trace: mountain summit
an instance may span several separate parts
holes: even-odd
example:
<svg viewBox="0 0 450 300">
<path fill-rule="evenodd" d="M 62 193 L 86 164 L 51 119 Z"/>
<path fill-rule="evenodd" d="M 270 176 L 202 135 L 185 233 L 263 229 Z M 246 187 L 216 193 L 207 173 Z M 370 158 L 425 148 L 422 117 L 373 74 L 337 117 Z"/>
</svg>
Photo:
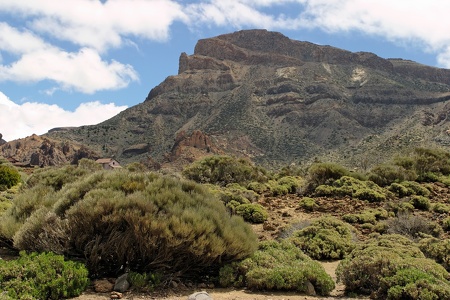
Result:
<svg viewBox="0 0 450 300">
<path fill-rule="evenodd" d="M 372 53 L 362 52 L 355 53 L 333 47 L 292 40 L 279 33 L 262 30 L 245 30 L 198 41 L 193 55 L 180 54 L 178 75 L 170 76 L 150 91 L 145 101 L 98 125 L 53 131 L 47 134 L 53 138 L 76 141 L 108 156 L 113 156 L 120 161 L 149 161 L 163 163 L 182 159 L 190 161 L 208 153 L 225 153 L 248 157 L 257 162 L 267 165 L 283 165 L 317 159 L 350 163 L 356 167 L 379 162 L 392 153 L 420 145 L 433 146 L 449 145 L 450 139 L 447 117 L 450 110 L 450 70 L 436 68 L 401 59 L 384 59 Z"/>
</svg>

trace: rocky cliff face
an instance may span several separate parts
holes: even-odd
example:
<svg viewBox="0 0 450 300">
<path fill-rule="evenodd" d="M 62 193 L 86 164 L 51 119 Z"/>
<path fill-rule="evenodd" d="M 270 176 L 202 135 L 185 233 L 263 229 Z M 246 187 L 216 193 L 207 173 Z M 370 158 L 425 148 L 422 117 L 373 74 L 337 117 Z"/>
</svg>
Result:
<svg viewBox="0 0 450 300">
<path fill-rule="evenodd" d="M 53 166 L 71 163 L 76 164 L 80 158 L 87 158 L 94 159 L 99 158 L 99 154 L 95 153 L 84 146 L 78 145 L 67 141 L 63 142 L 40 136 L 34 135 L 26 138 L 15 140 L 0 146 L 0 152 L 3 157 L 11 159 L 20 165 L 39 166 Z"/>
<path fill-rule="evenodd" d="M 371 53 L 361 52 L 355 53 L 332 47 L 291 40 L 279 33 L 262 30 L 247 30 L 198 41 L 193 55 L 181 54 L 179 62 L 179 74 L 169 77 L 151 91 L 145 101 L 98 125 L 51 132 L 49 136 L 74 140 L 91 146 L 107 156 L 115 155 L 118 160 L 137 161 L 150 158 L 160 162 L 174 161 L 187 151 L 198 155 L 208 153 L 226 153 L 249 157 L 258 162 L 271 166 L 279 164 L 297 163 L 315 159 L 332 160 L 350 164 L 376 163 L 392 153 L 416 146 L 450 146 L 448 115 L 450 108 L 450 70 L 438 69 L 399 59 L 383 59 Z"/>
</svg>

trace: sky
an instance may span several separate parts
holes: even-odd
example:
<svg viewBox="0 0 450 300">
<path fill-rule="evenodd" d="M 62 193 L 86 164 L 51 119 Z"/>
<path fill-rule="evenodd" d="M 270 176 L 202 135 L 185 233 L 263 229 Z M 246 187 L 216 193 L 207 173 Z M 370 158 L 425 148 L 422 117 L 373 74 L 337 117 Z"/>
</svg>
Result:
<svg viewBox="0 0 450 300">
<path fill-rule="evenodd" d="M 197 40 L 245 29 L 264 29 L 280 32 L 292 39 L 333 46 L 352 51 L 368 51 L 385 58 L 402 58 L 437 67 L 450 68 L 450 1 L 440 0 L 183 0 L 0 0 L 0 132 L 7 141 L 47 132 L 50 128 L 97 124 L 116 115 L 125 109 L 143 102 L 151 89 L 159 84 L 168 76 L 177 74 L 179 55 L 183 52 L 192 55 Z"/>
</svg>

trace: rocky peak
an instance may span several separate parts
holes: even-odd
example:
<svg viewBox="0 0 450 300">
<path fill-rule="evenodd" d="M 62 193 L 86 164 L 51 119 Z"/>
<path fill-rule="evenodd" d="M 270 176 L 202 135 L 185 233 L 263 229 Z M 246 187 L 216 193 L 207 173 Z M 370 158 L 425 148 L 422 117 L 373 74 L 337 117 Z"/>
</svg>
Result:
<svg viewBox="0 0 450 300">
<path fill-rule="evenodd" d="M 0 134 L 0 145 L 2 145 L 6 143 L 6 141 L 1 138 L 3 137 L 1 133 Z"/>
</svg>

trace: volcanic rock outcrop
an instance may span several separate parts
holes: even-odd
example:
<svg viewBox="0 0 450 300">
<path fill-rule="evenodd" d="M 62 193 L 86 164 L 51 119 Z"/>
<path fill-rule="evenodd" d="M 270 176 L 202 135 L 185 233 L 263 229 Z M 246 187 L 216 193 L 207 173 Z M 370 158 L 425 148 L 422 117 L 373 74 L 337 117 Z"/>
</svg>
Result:
<svg viewBox="0 0 450 300">
<path fill-rule="evenodd" d="M 0 152 L 2 156 L 9 159 L 18 165 L 27 166 L 53 166 L 71 163 L 76 164 L 80 159 L 85 158 L 95 159 L 100 155 L 96 153 L 84 146 L 75 144 L 68 141 L 63 142 L 45 137 L 41 137 L 34 134 L 26 138 L 16 140 L 3 144 L 0 148 Z"/>
<path fill-rule="evenodd" d="M 168 78 L 151 90 L 145 101 L 100 124 L 48 133 L 52 138 L 69 139 L 88 145 L 108 156 L 114 155 L 119 161 L 137 161 L 151 157 L 157 162 L 173 161 L 188 148 L 209 147 L 211 153 L 226 153 L 248 157 L 260 163 L 270 166 L 300 163 L 314 159 L 337 161 L 354 165 L 365 165 L 379 162 L 394 153 L 416 146 L 450 146 L 448 115 L 450 108 L 450 70 L 435 68 L 400 59 L 384 59 L 372 53 L 362 52 L 354 53 L 333 47 L 292 40 L 279 33 L 262 30 L 246 30 L 198 41 L 193 54 L 182 53 L 179 60 L 179 73 Z M 200 131 L 203 139 L 197 140 Z M 189 142 L 181 143 L 180 137 Z"/>
</svg>

